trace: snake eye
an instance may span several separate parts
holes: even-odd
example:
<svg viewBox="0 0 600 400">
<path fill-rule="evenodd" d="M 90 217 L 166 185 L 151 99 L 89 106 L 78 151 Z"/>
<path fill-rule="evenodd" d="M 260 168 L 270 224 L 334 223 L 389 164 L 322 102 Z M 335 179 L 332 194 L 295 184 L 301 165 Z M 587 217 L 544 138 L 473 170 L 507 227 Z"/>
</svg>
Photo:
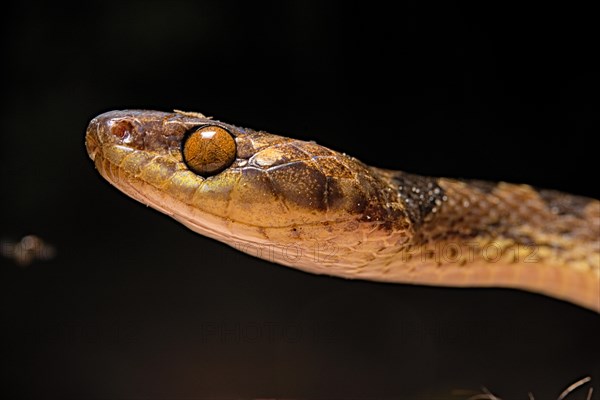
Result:
<svg viewBox="0 0 600 400">
<path fill-rule="evenodd" d="M 182 148 L 183 159 L 189 168 L 197 174 L 206 177 L 217 174 L 232 164 L 236 156 L 236 142 L 230 133 L 221 127 L 215 126 L 203 126 L 191 132 L 184 141 Z"/>
</svg>

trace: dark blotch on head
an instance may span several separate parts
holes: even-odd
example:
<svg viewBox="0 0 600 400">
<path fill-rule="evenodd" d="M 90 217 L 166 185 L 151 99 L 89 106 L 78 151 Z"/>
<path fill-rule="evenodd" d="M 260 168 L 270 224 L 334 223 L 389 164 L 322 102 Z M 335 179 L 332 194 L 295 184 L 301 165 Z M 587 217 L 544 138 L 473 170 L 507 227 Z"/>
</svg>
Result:
<svg viewBox="0 0 600 400">
<path fill-rule="evenodd" d="M 258 168 L 251 167 L 247 167 L 241 169 L 242 176 L 240 182 L 243 188 L 250 187 L 252 192 L 254 196 L 259 196 L 262 194 L 267 194 L 270 196 L 277 196 L 278 193 L 269 177 L 267 172 Z M 252 185 L 250 186 L 244 186 L 246 185 Z"/>
<path fill-rule="evenodd" d="M 274 187 L 281 196 L 288 201 L 310 209 L 323 210 L 327 209 L 326 196 L 326 177 L 311 163 L 307 161 L 299 161 L 268 169 L 268 173 L 271 178 Z"/>
<path fill-rule="evenodd" d="M 367 206 L 368 199 L 361 187 L 351 180 L 341 180 L 328 177 L 327 180 L 327 191 L 326 193 L 328 206 L 333 209 L 344 209 L 353 214 L 362 214 Z"/>
</svg>

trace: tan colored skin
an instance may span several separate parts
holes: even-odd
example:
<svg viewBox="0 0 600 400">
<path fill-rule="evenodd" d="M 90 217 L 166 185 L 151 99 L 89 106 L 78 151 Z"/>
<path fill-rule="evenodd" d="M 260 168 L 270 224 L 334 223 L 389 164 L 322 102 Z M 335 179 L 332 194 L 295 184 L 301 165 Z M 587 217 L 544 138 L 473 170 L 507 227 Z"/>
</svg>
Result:
<svg viewBox="0 0 600 400">
<path fill-rule="evenodd" d="M 127 110 L 105 113 L 93 119 L 87 128 L 86 147 L 99 172 L 112 184 L 131 197 L 174 218 L 196 232 L 224 242 L 242 251 L 264 259 L 313 273 L 379 281 L 447 286 L 488 286 L 517 288 L 545 294 L 600 312 L 600 201 L 514 184 L 423 177 L 368 166 L 353 158 L 316 144 L 234 126 L 213 120 L 197 113 Z M 216 175 L 203 177 L 189 170 L 182 156 L 182 142 L 190 132 L 204 126 L 216 126 L 229 132 L 235 140 L 235 156 L 232 164 Z"/>
</svg>

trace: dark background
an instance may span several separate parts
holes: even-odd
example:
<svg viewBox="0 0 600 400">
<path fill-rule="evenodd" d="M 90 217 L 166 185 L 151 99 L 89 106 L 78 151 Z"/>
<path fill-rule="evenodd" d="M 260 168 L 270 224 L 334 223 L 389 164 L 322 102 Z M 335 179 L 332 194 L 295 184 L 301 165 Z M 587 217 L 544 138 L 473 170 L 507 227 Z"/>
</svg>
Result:
<svg viewBox="0 0 600 400">
<path fill-rule="evenodd" d="M 596 169 L 598 149 L 589 142 L 599 129 L 597 20 L 592 10 L 568 4 L 538 6 L 482 2 L 469 5 L 412 1 L 388 6 L 369 1 L 353 7 L 346 2 L 127 1 L 67 3 L 20 2 L 4 5 L 1 17 L 2 67 L 0 174 L 0 236 L 10 239 L 34 232 L 58 247 L 56 259 L 22 268 L 1 258 L 2 341 L 0 347 L 1 389 L 14 398 L 123 399 L 280 398 L 446 398 L 454 389 L 486 387 L 504 398 L 556 398 L 563 388 L 589 374 L 600 389 L 600 317 L 595 313 L 542 296 L 503 289 L 464 290 L 357 282 L 308 275 L 241 254 L 220 243 L 196 235 L 171 220 L 130 200 L 100 178 L 85 152 L 83 140 L 87 121 L 101 112 L 121 108 L 179 109 L 199 111 L 226 122 L 317 141 L 374 165 L 424 174 L 523 182 L 599 198 Z"/>
</svg>

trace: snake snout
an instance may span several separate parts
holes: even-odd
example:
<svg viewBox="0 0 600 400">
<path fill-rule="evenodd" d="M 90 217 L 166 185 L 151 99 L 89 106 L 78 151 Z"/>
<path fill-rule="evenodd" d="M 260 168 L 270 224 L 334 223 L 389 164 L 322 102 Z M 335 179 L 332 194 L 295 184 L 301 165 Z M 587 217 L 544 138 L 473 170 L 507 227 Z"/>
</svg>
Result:
<svg viewBox="0 0 600 400">
<path fill-rule="evenodd" d="M 119 111 L 112 111 L 99 115 L 92 119 L 88 125 L 86 132 L 85 144 L 89 157 L 95 161 L 98 155 L 102 153 L 104 145 L 120 145 L 127 144 L 133 133 L 134 127 L 131 121 L 131 116 L 125 112 Z"/>
<path fill-rule="evenodd" d="M 99 150 L 99 145 L 97 133 L 98 129 L 98 125 L 99 123 L 95 117 L 93 120 L 91 120 L 86 131 L 85 142 L 86 149 L 88 154 L 90 158 L 94 161 Z"/>
</svg>

